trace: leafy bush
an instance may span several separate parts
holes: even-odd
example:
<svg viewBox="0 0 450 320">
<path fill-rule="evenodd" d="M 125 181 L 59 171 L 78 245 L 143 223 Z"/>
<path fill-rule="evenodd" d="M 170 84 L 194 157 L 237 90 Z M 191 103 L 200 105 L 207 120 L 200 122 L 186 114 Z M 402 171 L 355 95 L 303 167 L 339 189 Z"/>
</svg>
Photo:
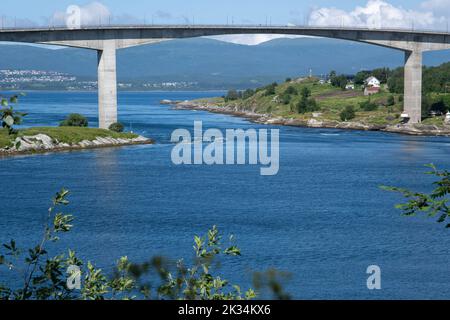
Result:
<svg viewBox="0 0 450 320">
<path fill-rule="evenodd" d="M 238 99 L 242 98 L 242 93 L 237 91 L 238 90 L 229 90 L 227 94 L 224 98 L 225 102 L 238 100 Z"/>
<path fill-rule="evenodd" d="M 347 83 L 348 85 L 348 80 L 346 76 L 342 75 L 338 76 L 333 76 L 330 78 L 332 86 L 342 88 L 340 89 L 345 90 L 346 88 Z"/>
<path fill-rule="evenodd" d="M 109 130 L 119 133 L 122 133 L 124 130 L 125 129 L 123 124 L 118 122 L 116 123 L 114 123 L 109 126 Z"/>
<path fill-rule="evenodd" d="M 264 95 L 267 96 L 275 95 L 276 93 L 276 87 L 279 85 L 275 82 L 269 85 L 264 88 L 265 92 Z"/>
<path fill-rule="evenodd" d="M 255 94 L 255 91 L 251 89 L 247 89 L 247 91 L 246 89 L 242 95 L 243 99 L 247 99 L 251 97 Z"/>
<path fill-rule="evenodd" d="M 12 105 L 17 104 L 18 100 L 18 96 L 14 94 L 14 96 L 7 98 L 0 96 L 1 109 L 0 110 L 0 117 L 1 123 L 3 128 L 7 129 L 9 135 L 15 134 L 18 132 L 13 127 L 13 125 L 20 125 L 22 121 L 22 117 L 26 116 L 28 114 L 24 113 L 15 111 Z"/>
<path fill-rule="evenodd" d="M 285 91 L 285 94 L 292 95 L 297 95 L 298 93 L 296 89 L 294 89 L 296 88 L 292 86 L 288 86 Z"/>
<path fill-rule="evenodd" d="M 297 105 L 297 112 L 301 114 L 305 114 L 303 113 L 318 111 L 319 109 L 315 99 L 313 98 L 308 98 L 302 97 L 298 104 Z"/>
<path fill-rule="evenodd" d="M 300 94 L 302 98 L 309 98 L 311 95 L 311 90 L 307 87 L 302 87 Z"/>
<path fill-rule="evenodd" d="M 0 283 L 0 300 L 72 300 L 139 299 L 238 300 L 255 298 L 257 294 L 252 288 L 242 293 L 241 288 L 214 274 L 214 268 L 219 265 L 219 258 L 237 257 L 241 255 L 240 249 L 233 244 L 234 240 L 230 237 L 230 245 L 223 248 L 222 236 L 215 226 L 204 237 L 194 236 L 194 250 L 195 254 L 192 265 L 187 266 L 183 260 L 173 262 L 162 257 L 156 257 L 143 264 L 132 264 L 125 256 L 118 260 L 113 274 L 110 278 L 90 262 L 85 263 L 70 249 L 67 255 L 63 254 L 50 257 L 46 247 L 51 243 L 57 242 L 61 235 L 71 231 L 74 217 L 61 212 L 69 203 L 68 198 L 69 191 L 63 189 L 56 194 L 48 211 L 43 237 L 34 248 L 27 250 L 18 247 L 14 239 L 2 247 L 6 252 L 0 255 L 0 267 L 6 268 L 5 272 L 18 272 L 23 280 L 21 285 L 15 284 L 13 288 Z M 255 285 L 261 292 L 266 286 L 277 299 L 289 299 L 288 295 L 283 291 L 278 278 L 287 276 L 270 269 L 267 273 L 259 273 L 255 275 Z M 80 281 L 78 290 L 70 290 L 69 284 L 77 284 L 77 277 Z M 153 276 L 152 281 L 147 283 L 148 278 Z"/>
<path fill-rule="evenodd" d="M 402 210 L 405 216 L 409 217 L 414 216 L 418 213 L 423 213 L 430 217 L 438 217 L 437 223 L 446 223 L 446 228 L 450 228 L 450 206 L 448 206 L 450 190 L 450 172 L 446 170 L 440 171 L 433 165 L 431 164 L 426 166 L 432 169 L 425 174 L 436 176 L 439 180 L 432 184 L 436 187 L 430 194 L 411 191 L 403 188 L 382 186 L 381 188 L 388 191 L 400 193 L 409 200 L 407 203 L 397 205 L 396 208 Z"/>
<path fill-rule="evenodd" d="M 356 115 L 354 108 L 351 106 L 347 106 L 340 114 L 340 118 L 342 121 L 346 121 L 354 119 Z"/>
<path fill-rule="evenodd" d="M 395 97 L 392 95 L 388 97 L 387 102 L 387 106 L 391 106 L 395 105 Z"/>
<path fill-rule="evenodd" d="M 291 100 L 291 96 L 289 94 L 285 93 L 281 96 L 281 102 L 285 105 L 286 105 L 290 104 Z"/>
<path fill-rule="evenodd" d="M 88 126 L 88 122 L 87 118 L 82 115 L 78 114 L 70 114 L 65 120 L 60 123 L 60 126 L 63 127 L 86 127 Z"/>
<path fill-rule="evenodd" d="M 360 109 L 364 111 L 373 111 L 377 110 L 378 106 L 374 103 L 370 101 L 370 98 L 369 100 L 362 102 L 358 105 L 360 105 Z"/>
</svg>

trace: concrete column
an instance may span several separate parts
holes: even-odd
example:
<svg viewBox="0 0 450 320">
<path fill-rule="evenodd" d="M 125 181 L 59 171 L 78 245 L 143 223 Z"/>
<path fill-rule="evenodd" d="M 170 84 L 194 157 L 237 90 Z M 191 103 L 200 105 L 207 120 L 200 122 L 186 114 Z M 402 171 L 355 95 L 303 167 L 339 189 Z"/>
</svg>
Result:
<svg viewBox="0 0 450 320">
<path fill-rule="evenodd" d="M 111 124 L 117 122 L 117 91 L 116 68 L 116 53 L 115 40 L 104 40 L 103 50 L 98 50 L 98 92 L 99 114 L 99 127 L 103 129 L 108 129 Z"/>
<path fill-rule="evenodd" d="M 422 106 L 422 51 L 407 51 L 405 54 L 404 89 L 404 112 L 408 114 L 409 118 L 409 124 L 421 123 L 422 118 L 421 114 Z"/>
</svg>

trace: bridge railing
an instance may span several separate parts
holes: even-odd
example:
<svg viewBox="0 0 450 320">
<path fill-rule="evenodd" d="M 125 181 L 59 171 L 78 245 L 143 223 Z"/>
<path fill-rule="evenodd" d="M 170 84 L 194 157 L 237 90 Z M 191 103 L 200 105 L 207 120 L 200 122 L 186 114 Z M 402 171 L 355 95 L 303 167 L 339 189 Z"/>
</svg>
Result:
<svg viewBox="0 0 450 320">
<path fill-rule="evenodd" d="M 413 24 L 410 28 L 398 28 L 368 27 L 354 26 L 332 25 L 323 26 L 315 25 L 297 25 L 289 24 L 285 25 L 263 24 L 222 24 L 218 25 L 204 24 L 161 24 L 143 23 L 141 24 L 101 24 L 83 25 L 77 28 L 71 28 L 64 24 L 60 24 L 47 26 L 26 26 L 22 27 L 14 26 L 8 26 L 0 25 L 0 31 L 8 32 L 33 31 L 75 30 L 93 30 L 116 29 L 129 29 L 176 28 L 180 29 L 205 28 L 218 28 L 241 29 L 272 29 L 275 34 L 277 30 L 282 29 L 302 30 L 306 29 L 315 30 L 346 30 L 369 31 L 381 31 L 404 32 L 431 33 L 437 33 L 450 34 L 448 24 L 444 29 L 432 28 L 415 28 Z"/>
</svg>

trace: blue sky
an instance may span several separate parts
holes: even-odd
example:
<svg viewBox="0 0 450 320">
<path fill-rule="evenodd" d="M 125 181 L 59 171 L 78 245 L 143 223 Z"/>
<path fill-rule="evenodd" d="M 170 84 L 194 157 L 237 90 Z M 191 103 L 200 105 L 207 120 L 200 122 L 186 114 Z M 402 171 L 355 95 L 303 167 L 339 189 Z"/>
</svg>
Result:
<svg viewBox="0 0 450 320">
<path fill-rule="evenodd" d="M 251 0 L 228 0 L 224 1 L 212 0 L 166 0 L 162 1 L 148 0 L 104 0 L 100 2 L 107 6 L 114 16 L 120 16 L 129 15 L 143 20 L 145 15 L 149 21 L 152 15 L 157 22 L 164 23 L 179 19 L 181 22 L 183 18 L 195 19 L 196 23 L 224 23 L 233 16 L 236 23 L 265 23 L 266 16 L 270 16 L 273 23 L 282 24 L 303 22 L 313 8 L 322 7 L 335 7 L 349 12 L 357 6 L 365 6 L 368 1 L 353 1 L 343 0 L 339 1 L 323 0 L 308 1 L 300 0 L 283 0 L 273 1 Z M 55 12 L 64 11 L 70 4 L 87 5 L 91 1 L 64 0 L 2 0 L 0 14 L 21 19 L 27 19 L 44 24 Z M 390 0 L 389 3 L 395 6 L 400 6 L 406 9 L 421 10 L 421 4 L 426 0 Z M 168 13 L 173 17 L 168 20 Z"/>
</svg>

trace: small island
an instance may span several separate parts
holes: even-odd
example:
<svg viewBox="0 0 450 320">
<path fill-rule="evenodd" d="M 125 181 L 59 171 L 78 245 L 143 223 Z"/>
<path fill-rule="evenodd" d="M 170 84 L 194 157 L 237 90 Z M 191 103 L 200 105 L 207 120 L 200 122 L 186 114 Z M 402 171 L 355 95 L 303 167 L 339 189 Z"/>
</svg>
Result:
<svg viewBox="0 0 450 320">
<path fill-rule="evenodd" d="M 0 129 L 0 156 L 9 156 L 21 154 L 44 153 L 49 152 L 99 148 L 122 146 L 144 144 L 152 144 L 153 140 L 131 133 L 120 133 L 109 130 L 83 127 L 36 127 L 17 131 L 16 135 L 9 135 L 7 129 Z"/>
<path fill-rule="evenodd" d="M 61 122 L 59 127 L 35 127 L 24 129 L 16 129 L 14 125 L 20 125 L 26 114 L 15 110 L 14 106 L 18 103 L 18 96 L 16 95 L 8 98 L 1 97 L 1 102 L 0 117 L 2 128 L 0 128 L 0 157 L 24 154 L 42 153 L 96 148 L 100 148 L 133 145 L 144 144 L 152 144 L 153 140 L 147 138 L 133 133 L 124 132 L 124 126 L 120 123 L 112 123 L 108 129 L 89 128 L 87 118 L 79 114 L 71 114 L 66 119 Z"/>
</svg>

